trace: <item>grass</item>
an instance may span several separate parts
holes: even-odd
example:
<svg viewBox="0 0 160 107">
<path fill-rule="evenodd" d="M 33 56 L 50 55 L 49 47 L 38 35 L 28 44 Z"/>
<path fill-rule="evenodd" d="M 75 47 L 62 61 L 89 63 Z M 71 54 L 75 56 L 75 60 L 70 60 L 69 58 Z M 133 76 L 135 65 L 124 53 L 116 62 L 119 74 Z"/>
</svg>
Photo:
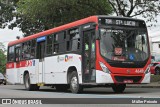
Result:
<svg viewBox="0 0 160 107">
<path fill-rule="evenodd" d="M 151 75 L 151 82 L 159 82 L 160 80 L 160 75 Z"/>
</svg>

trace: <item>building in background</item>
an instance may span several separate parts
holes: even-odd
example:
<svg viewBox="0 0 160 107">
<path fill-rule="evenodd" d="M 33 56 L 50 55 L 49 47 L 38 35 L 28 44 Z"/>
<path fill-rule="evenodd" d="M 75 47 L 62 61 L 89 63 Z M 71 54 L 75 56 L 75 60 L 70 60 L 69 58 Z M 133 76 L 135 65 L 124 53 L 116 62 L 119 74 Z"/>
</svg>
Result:
<svg viewBox="0 0 160 107">
<path fill-rule="evenodd" d="M 149 39 L 150 41 L 150 46 L 151 54 L 152 58 L 151 56 L 152 59 L 152 62 L 160 62 L 160 33 L 156 33 L 156 34 L 151 35 Z"/>
</svg>

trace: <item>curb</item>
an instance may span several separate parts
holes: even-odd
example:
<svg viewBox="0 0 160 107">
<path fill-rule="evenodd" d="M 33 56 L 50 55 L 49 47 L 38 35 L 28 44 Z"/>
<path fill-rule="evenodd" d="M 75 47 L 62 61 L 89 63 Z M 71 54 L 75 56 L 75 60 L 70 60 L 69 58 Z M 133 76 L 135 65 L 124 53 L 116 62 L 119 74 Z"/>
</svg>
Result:
<svg viewBox="0 0 160 107">
<path fill-rule="evenodd" d="M 160 86 L 126 86 L 126 88 L 160 88 Z"/>
</svg>

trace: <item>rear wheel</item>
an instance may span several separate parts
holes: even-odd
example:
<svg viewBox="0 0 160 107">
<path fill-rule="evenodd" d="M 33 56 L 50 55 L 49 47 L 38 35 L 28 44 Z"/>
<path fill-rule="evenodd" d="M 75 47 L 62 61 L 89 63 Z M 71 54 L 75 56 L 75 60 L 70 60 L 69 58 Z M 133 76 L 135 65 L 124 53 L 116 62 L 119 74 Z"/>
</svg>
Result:
<svg viewBox="0 0 160 107">
<path fill-rule="evenodd" d="M 155 75 L 160 75 L 160 68 L 156 68 L 155 71 Z"/>
<path fill-rule="evenodd" d="M 29 91 L 34 91 L 39 90 L 39 86 L 36 85 L 38 84 L 30 84 L 30 78 L 28 73 L 24 76 L 24 80 L 25 88 Z"/>
<path fill-rule="evenodd" d="M 126 84 L 114 84 L 112 87 L 113 91 L 116 93 L 123 93 L 126 87 Z"/>
<path fill-rule="evenodd" d="M 6 80 L 5 81 L 4 79 L 3 84 L 6 85 Z"/>
<path fill-rule="evenodd" d="M 69 80 L 70 84 L 70 89 L 72 93 L 79 93 L 83 91 L 83 89 L 82 85 L 79 84 L 79 82 L 77 72 L 73 71 L 70 76 Z"/>
</svg>

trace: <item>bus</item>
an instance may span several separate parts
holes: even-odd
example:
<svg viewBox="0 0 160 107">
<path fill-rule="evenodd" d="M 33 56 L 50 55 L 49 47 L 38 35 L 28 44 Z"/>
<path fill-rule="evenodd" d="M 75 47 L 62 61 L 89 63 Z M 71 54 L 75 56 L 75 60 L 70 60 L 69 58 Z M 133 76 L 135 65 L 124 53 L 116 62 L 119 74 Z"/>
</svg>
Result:
<svg viewBox="0 0 160 107">
<path fill-rule="evenodd" d="M 151 59 L 150 55 L 149 42 L 146 24 L 143 20 L 131 18 L 123 17 L 117 17 L 102 15 L 98 15 L 96 16 L 92 16 L 54 28 L 13 41 L 8 44 L 8 52 L 6 68 L 7 81 L 12 84 L 24 84 L 26 89 L 30 91 L 38 90 L 42 86 L 50 86 L 55 87 L 57 91 L 65 91 L 69 89 L 73 93 L 78 93 L 82 92 L 84 88 L 101 86 L 108 87 L 108 86 L 112 87 L 113 91 L 117 93 L 122 93 L 125 89 L 127 84 L 137 84 L 150 83 L 150 73 L 149 66 Z"/>
</svg>

